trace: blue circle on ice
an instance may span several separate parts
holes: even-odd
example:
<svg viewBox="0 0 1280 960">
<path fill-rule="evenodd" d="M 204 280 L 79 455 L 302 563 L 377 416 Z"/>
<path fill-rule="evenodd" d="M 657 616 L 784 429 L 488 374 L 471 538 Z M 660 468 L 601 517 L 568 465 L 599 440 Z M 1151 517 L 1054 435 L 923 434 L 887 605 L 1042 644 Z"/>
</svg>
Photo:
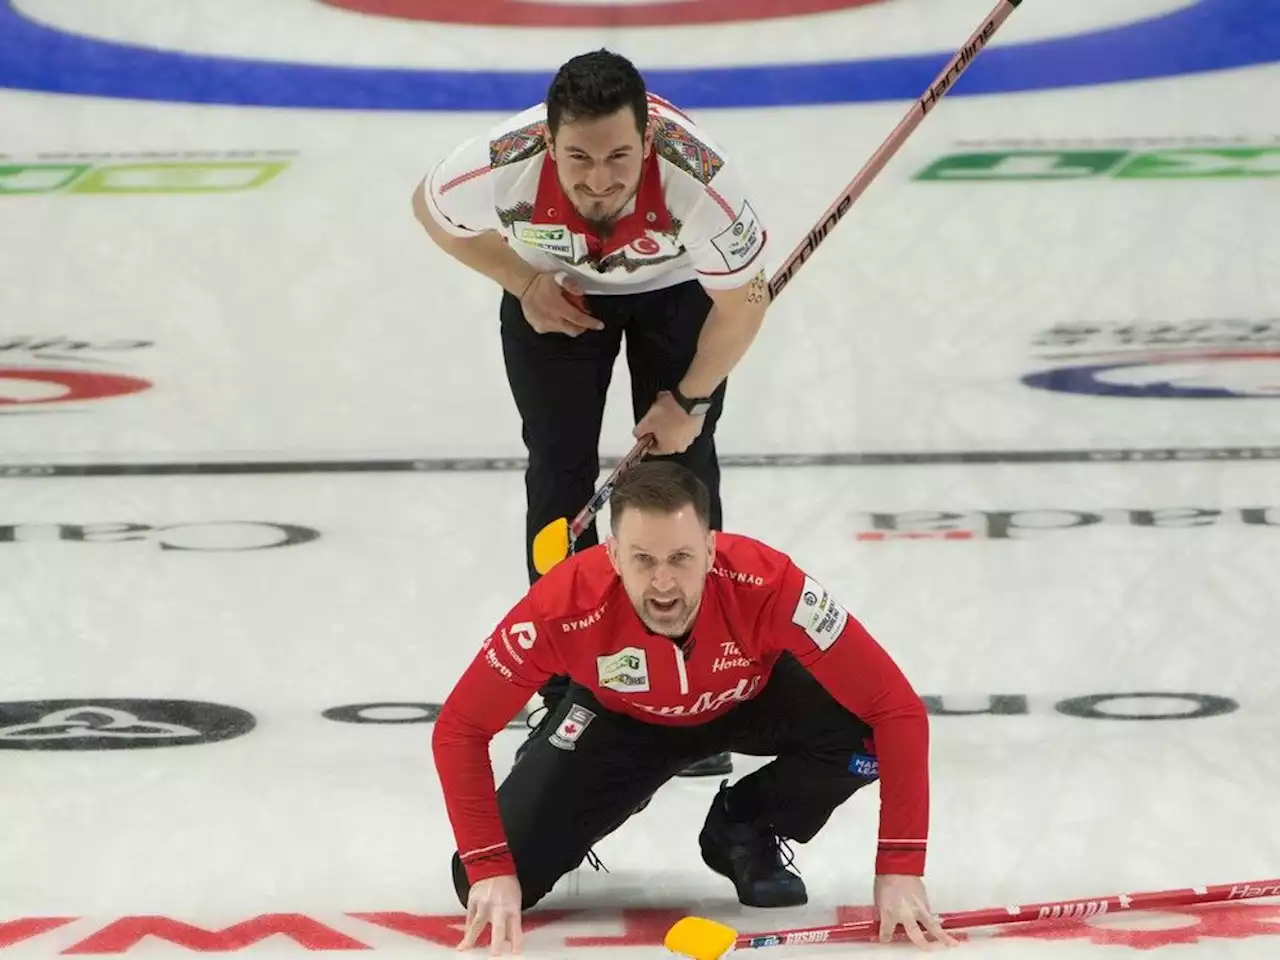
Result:
<svg viewBox="0 0 1280 960">
<path fill-rule="evenodd" d="M 1164 356 L 1141 356 L 1064 366 L 1040 371 L 1021 377 L 1026 386 L 1055 392 L 1122 398 L 1191 399 L 1280 399 L 1280 377 L 1276 374 L 1280 363 L 1280 351 L 1261 349 L 1226 349 Z"/>
<path fill-rule="evenodd" d="M 414 111 L 437 110 L 517 111 L 542 100 L 551 70 L 475 71 L 316 65 L 194 54 L 151 48 L 68 33 L 24 17 L 9 0 L 0 0 L 0 88 L 113 98 L 264 107 Z M 998 36 L 965 73 L 949 96 L 1006 93 L 1144 80 L 1249 66 L 1280 61 L 1280 5 L 1274 0 L 1201 0 L 1191 5 L 1137 22 L 1036 41 L 1001 44 Z M 914 99 L 920 95 L 955 51 L 834 62 L 644 70 L 651 88 L 686 108 L 763 107 Z M 1013 16 L 1026 16 L 1041 0 L 1028 0 Z"/>
</svg>

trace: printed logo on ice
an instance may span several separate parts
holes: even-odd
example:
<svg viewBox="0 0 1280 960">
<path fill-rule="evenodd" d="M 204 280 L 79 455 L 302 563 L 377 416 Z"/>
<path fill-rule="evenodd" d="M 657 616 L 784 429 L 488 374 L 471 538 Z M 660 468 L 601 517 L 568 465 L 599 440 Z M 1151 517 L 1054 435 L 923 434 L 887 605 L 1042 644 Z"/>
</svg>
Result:
<svg viewBox="0 0 1280 960">
<path fill-rule="evenodd" d="M 33 161 L 0 164 L 0 196 L 43 194 L 172 194 L 246 191 L 265 185 L 287 168 L 289 163 L 278 159 L 262 159 L 263 154 L 247 151 L 222 153 L 159 154 L 155 153 L 102 155 L 86 154 L 41 154 Z M 279 157 L 293 154 L 273 152 L 264 156 Z"/>
<path fill-rule="evenodd" d="M 1063 146 L 1047 149 L 1005 149 L 951 154 L 938 159 L 915 175 L 915 180 L 939 182 L 1077 181 L 1086 179 L 1145 180 L 1229 180 L 1280 176 L 1280 146 L 1181 146 L 1159 149 L 1102 149 L 1095 140 L 1085 149 L 1073 149 Z"/>
<path fill-rule="evenodd" d="M 1226 318 L 1159 323 L 1147 321 L 1121 324 L 1083 323 L 1057 325 L 1041 333 L 1032 344 L 1047 367 L 1022 377 L 1023 385 L 1047 391 L 1124 398 L 1190 399 L 1280 399 L 1280 318 L 1260 319 Z"/>
<path fill-rule="evenodd" d="M 434 954 L 457 943 L 460 918 L 455 911 L 437 914 L 391 910 L 340 914 L 357 918 L 366 928 L 331 922 L 340 904 L 326 911 L 271 913 L 269 904 L 245 903 L 244 912 L 227 914 L 186 910 L 179 917 L 161 914 L 52 917 L 11 915 L 0 929 L 0 951 L 16 946 L 16 955 L 144 957 L 164 952 L 174 955 L 268 955 L 276 943 L 291 942 L 290 952 L 307 956 L 359 950 L 402 953 L 412 950 Z M 1169 907 L 1135 912 L 1108 923 L 1078 913 L 1049 923 L 1016 923 L 982 932 L 983 939 L 1059 942 L 1061 946 L 987 951 L 987 955 L 1128 958 L 1201 956 L 1264 957 L 1273 955 L 1262 939 L 1280 936 L 1280 905 L 1233 900 L 1222 904 Z M 600 944 L 609 945 L 609 958 L 629 956 L 633 950 L 645 958 L 662 947 L 674 916 L 705 910 L 705 904 L 664 898 L 664 906 L 602 909 L 590 903 L 528 913 L 522 921 L 524 931 L 546 939 L 546 953 L 560 958 L 601 956 Z M 786 934 L 761 934 L 746 941 L 751 948 L 830 940 L 827 929 Z M 857 923 L 877 916 L 873 904 L 837 904 L 833 914 L 836 924 Z M 1226 948 L 1227 940 L 1255 941 L 1250 947 Z M 1188 944 L 1189 953 L 1153 950 Z M 976 939 L 980 933 L 956 932 L 961 941 Z"/>
<path fill-rule="evenodd" d="M 94 402 L 148 391 L 153 386 L 150 381 L 126 374 L 84 368 L 91 365 L 100 367 L 114 365 L 104 355 L 134 355 L 153 346 L 153 342 L 144 340 L 83 341 L 60 337 L 15 336 L 0 340 L 0 415 L 48 411 L 52 407 L 64 408 L 76 404 Z"/>
<path fill-rule="evenodd" d="M 310 543 L 322 537 L 320 531 L 306 526 L 280 522 L 227 520 L 155 525 L 132 522 L 103 522 L 82 524 L 34 522 L 30 523 L 0 524 L 0 545 L 68 543 L 113 544 L 129 543 L 153 545 L 162 551 L 207 552 L 244 552 L 290 547 Z"/>
<path fill-rule="evenodd" d="M 647 692 L 650 688 L 645 651 L 639 648 L 627 647 L 613 654 L 597 657 L 598 679 L 601 687 L 624 693 L 632 693 Z"/>
<path fill-rule="evenodd" d="M 0 749 L 54 751 L 112 750 L 190 745 L 228 740 L 249 733 L 256 724 L 255 717 L 243 710 L 219 704 L 176 700 L 103 700 L 55 700 L 0 703 Z"/>
<path fill-rule="evenodd" d="M 1100 526 L 1171 530 L 1240 524 L 1246 527 L 1280 528 L 1280 507 L 1211 508 L 1165 507 L 1152 509 L 1046 509 L 971 511 L 935 511 L 877 512 L 867 514 L 869 529 L 860 530 L 855 537 L 863 543 L 905 540 L 1029 540 L 1088 527 Z"/>
</svg>

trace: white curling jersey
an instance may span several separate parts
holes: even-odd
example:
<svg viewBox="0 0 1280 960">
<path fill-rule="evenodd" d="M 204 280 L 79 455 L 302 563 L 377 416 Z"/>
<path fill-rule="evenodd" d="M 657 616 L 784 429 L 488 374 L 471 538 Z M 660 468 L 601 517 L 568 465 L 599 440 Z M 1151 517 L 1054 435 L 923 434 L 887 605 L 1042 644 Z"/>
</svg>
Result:
<svg viewBox="0 0 1280 960">
<path fill-rule="evenodd" d="M 686 116 L 667 102 L 651 95 L 649 111 L 654 147 L 644 161 L 637 193 L 617 218 L 611 235 L 601 240 L 580 217 L 561 188 L 549 152 L 545 103 L 528 109 L 459 146 L 426 177 L 426 204 L 437 223 L 453 236 L 470 237 L 488 231 L 499 231 L 522 259 L 542 272 L 564 272 L 578 279 L 587 294 L 628 294 L 658 289 L 695 279 L 708 289 L 731 289 L 742 285 L 763 268 L 767 236 L 735 170 L 719 147 Z"/>
</svg>

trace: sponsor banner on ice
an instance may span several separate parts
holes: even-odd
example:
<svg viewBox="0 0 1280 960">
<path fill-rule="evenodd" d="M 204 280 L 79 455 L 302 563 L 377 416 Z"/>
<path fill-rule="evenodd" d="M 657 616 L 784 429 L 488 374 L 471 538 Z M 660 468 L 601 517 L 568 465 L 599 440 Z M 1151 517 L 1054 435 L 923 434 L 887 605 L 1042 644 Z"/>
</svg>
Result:
<svg viewBox="0 0 1280 960">
<path fill-rule="evenodd" d="M 266 185 L 288 168 L 292 152 L 231 151 L 214 154 L 191 153 L 77 154 L 39 154 L 31 158 L 0 157 L 0 198 L 40 195 L 115 195 L 216 193 L 252 190 Z"/>
<path fill-rule="evenodd" d="M 1280 507 L 1264 505 L 1232 507 L 1205 507 L 1188 505 L 1146 508 L 1050 508 L 971 510 L 920 509 L 905 511 L 864 513 L 861 525 L 855 532 L 856 541 L 867 543 L 910 541 L 1036 540 L 1087 535 L 1087 531 L 1108 528 L 1128 529 L 1135 536 L 1155 536 L 1225 527 L 1241 530 L 1254 530 L 1264 536 L 1269 532 L 1280 533 Z"/>
<path fill-rule="evenodd" d="M 1244 144 L 1203 143 L 1142 146 L 1095 140 L 1083 142 L 1017 142 L 951 153 L 937 158 L 913 175 L 916 180 L 937 183 L 956 182 L 965 184 L 1032 181 L 1113 181 L 1117 187 L 1127 182 L 1184 180 L 1227 181 L 1280 176 L 1280 143 Z"/>
<path fill-rule="evenodd" d="M 168 916 L 164 914 L 84 916 L 71 904 L 58 907 L 60 916 L 13 916 L 0 926 L 0 950 L 18 952 L 28 945 L 40 955 L 153 955 L 171 945 L 170 953 L 260 953 L 270 943 L 292 942 L 281 948 L 287 955 L 354 951 L 400 953 L 406 948 L 427 957 L 454 952 L 462 934 L 466 917 L 459 913 L 433 914 L 400 910 L 276 913 L 248 908 L 240 916 L 215 914 Z M 1088 911 L 1031 922 L 952 931 L 961 940 L 1007 939 L 1058 942 L 1058 948 L 1035 947 L 1035 956 L 1098 956 L 1096 946 L 1110 947 L 1105 956 L 1130 956 L 1124 948 L 1149 956 L 1152 949 L 1211 943 L 1214 956 L 1226 956 L 1224 943 L 1264 938 L 1273 945 L 1280 934 L 1280 903 L 1230 901 L 1219 905 L 1162 907 L 1159 911 Z M 704 911 L 706 906 L 672 901 L 664 906 L 615 909 L 561 907 L 534 911 L 521 918 L 527 950 L 534 953 L 571 951 L 594 955 L 630 948 L 645 957 L 661 946 L 670 927 L 682 917 Z M 829 916 L 813 922 L 856 923 L 876 916 L 870 904 L 832 906 Z M 1238 883 L 1239 895 L 1255 897 L 1269 889 Z M 1072 942 L 1086 948 L 1090 953 L 1040 953 L 1045 949 L 1069 950 Z M 1250 953 L 1229 956 L 1271 956 L 1261 943 Z M 900 930 L 895 936 L 906 950 L 913 949 Z M 772 946 L 775 938 L 760 937 L 757 946 Z"/>
<path fill-rule="evenodd" d="M 253 733 L 258 720 L 250 710 L 237 706 L 179 699 L 118 698 L 81 698 L 0 702 L 0 750 L 43 751 L 89 751 L 191 746 L 233 739 Z M 1011 692 L 976 695 L 921 695 L 927 712 L 933 717 L 949 719 L 1055 717 L 1086 721 L 1153 722 L 1205 720 L 1234 714 L 1248 708 L 1230 696 L 1203 692 L 1142 690 L 1098 692 L 1055 697 Z M 371 727 L 429 724 L 436 722 L 443 705 L 435 702 L 388 701 L 347 704 L 324 709 L 317 719 Z M 576 711 L 557 732 L 567 750 L 596 715 L 588 711 Z M 507 724 L 508 729 L 527 732 L 527 712 L 523 710 Z"/>
<path fill-rule="evenodd" d="M 45 545 L 127 545 L 163 551 L 208 552 L 245 552 L 296 546 L 309 543 L 322 537 L 320 531 L 312 527 L 291 523 L 254 520 L 219 520 L 161 524 L 126 521 L 110 521 L 82 523 L 33 522 L 0 524 L 0 549 L 7 550 Z"/>
<path fill-rule="evenodd" d="M 1020 379 L 1025 386 L 1044 391 L 1132 400 L 1239 400 L 1280 399 L 1280 318 L 1221 317 L 1163 321 L 1146 320 L 1117 323 L 1080 322 L 1059 324 L 1041 332 L 1032 343 L 1037 368 Z"/>
</svg>

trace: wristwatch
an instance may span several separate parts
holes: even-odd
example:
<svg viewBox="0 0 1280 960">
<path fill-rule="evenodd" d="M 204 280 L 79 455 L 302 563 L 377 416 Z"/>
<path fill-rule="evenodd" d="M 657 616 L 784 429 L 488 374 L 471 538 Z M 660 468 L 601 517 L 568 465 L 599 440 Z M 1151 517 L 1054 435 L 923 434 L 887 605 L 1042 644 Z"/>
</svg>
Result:
<svg viewBox="0 0 1280 960">
<path fill-rule="evenodd" d="M 711 397 L 686 397 L 676 384 L 671 390 L 672 396 L 681 407 L 691 416 L 703 416 L 710 410 L 713 401 Z"/>
</svg>

